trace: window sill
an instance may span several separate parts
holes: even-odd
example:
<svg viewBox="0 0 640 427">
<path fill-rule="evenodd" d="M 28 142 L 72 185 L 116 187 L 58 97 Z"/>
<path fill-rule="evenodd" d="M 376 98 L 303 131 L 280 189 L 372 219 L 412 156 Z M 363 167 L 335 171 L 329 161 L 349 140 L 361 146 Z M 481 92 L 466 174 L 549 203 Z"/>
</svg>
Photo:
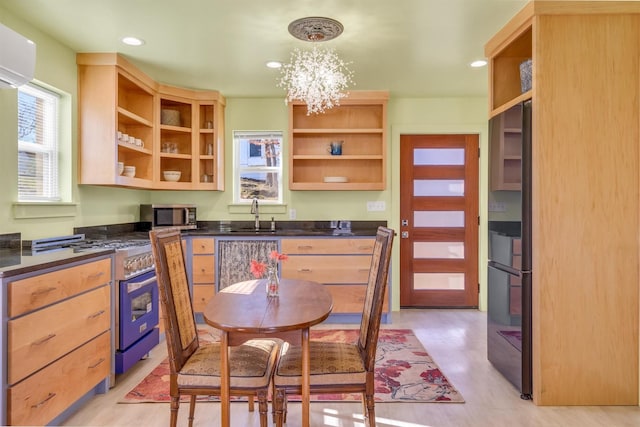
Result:
<svg viewBox="0 0 640 427">
<path fill-rule="evenodd" d="M 13 214 L 15 219 L 53 218 L 70 217 L 76 217 L 77 204 L 73 203 L 53 202 L 55 203 L 45 202 L 18 202 L 13 204 Z"/>
<path fill-rule="evenodd" d="M 275 204 L 259 203 L 259 210 L 260 214 L 285 214 L 287 211 L 287 204 Z M 228 205 L 228 212 L 235 214 L 245 214 L 250 213 L 251 209 L 251 203 L 246 204 L 232 204 Z"/>
</svg>

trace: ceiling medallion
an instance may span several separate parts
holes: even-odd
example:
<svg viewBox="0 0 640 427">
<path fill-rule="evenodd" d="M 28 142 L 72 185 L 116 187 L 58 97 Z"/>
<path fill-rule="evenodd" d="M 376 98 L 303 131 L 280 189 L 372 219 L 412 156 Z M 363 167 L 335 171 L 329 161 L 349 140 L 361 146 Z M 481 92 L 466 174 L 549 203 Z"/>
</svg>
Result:
<svg viewBox="0 0 640 427">
<path fill-rule="evenodd" d="M 296 100 L 303 101 L 307 106 L 307 115 L 322 113 L 339 104 L 340 99 L 348 96 L 344 91 L 352 82 L 353 71 L 349 70 L 346 63 L 340 59 L 333 49 L 323 49 L 314 44 L 311 51 L 301 51 L 296 48 L 291 54 L 291 62 L 282 66 L 279 86 L 287 90 L 286 103 Z M 295 20 L 288 27 L 290 33 L 298 39 L 311 42 L 319 42 L 334 39 L 342 33 L 343 27 L 341 23 L 329 18 L 313 17 Z"/>
<path fill-rule="evenodd" d="M 344 28 L 342 24 L 334 19 L 322 17 L 308 17 L 298 19 L 290 23 L 288 27 L 288 30 L 290 34 L 299 39 L 305 41 L 327 41 L 335 38 L 342 34 Z"/>
</svg>

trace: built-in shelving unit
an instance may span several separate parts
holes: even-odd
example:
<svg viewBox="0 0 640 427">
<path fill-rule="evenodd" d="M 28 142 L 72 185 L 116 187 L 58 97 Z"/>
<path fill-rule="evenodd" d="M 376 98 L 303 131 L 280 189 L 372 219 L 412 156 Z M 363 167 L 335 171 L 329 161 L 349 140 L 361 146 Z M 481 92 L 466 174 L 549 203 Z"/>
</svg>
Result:
<svg viewBox="0 0 640 427">
<path fill-rule="evenodd" d="M 291 190 L 384 190 L 386 183 L 386 138 L 386 108 L 388 96 L 387 92 L 350 92 L 349 96 L 341 101 L 341 105 L 315 115 L 307 115 L 307 106 L 297 101 L 289 105 L 290 127 L 289 184 Z M 343 141 L 341 155 L 330 155 L 329 146 L 332 141 Z"/>
<path fill-rule="evenodd" d="M 150 189 L 181 190 L 224 190 L 224 113 L 225 99 L 216 91 L 198 91 L 158 84 L 118 54 L 113 53 L 77 54 L 79 74 L 79 115 L 80 127 L 79 150 L 79 184 L 111 185 Z M 119 173 L 118 162 L 135 167 L 135 174 L 132 178 Z M 177 183 L 165 180 L 163 171 L 176 170 L 182 173 Z M 163 116 L 163 110 L 175 113 Z"/>
</svg>

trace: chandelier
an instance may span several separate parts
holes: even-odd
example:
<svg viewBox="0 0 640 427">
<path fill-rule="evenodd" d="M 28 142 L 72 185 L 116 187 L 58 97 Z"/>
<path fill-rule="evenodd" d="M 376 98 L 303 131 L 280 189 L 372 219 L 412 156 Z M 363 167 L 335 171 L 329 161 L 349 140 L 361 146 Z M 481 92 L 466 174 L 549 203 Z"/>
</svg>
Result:
<svg viewBox="0 0 640 427">
<path fill-rule="evenodd" d="M 327 110 L 339 105 L 340 99 L 348 96 L 344 91 L 350 84 L 354 84 L 352 79 L 353 73 L 347 66 L 348 64 L 341 60 L 333 49 L 321 49 L 315 43 L 310 51 L 302 51 L 296 48 L 291 54 L 290 63 L 282 65 L 281 76 L 278 86 L 287 89 L 286 103 L 296 100 L 303 101 L 307 106 L 307 115 L 323 113 Z M 339 22 L 329 18 L 315 17 L 297 19 L 290 24 L 288 30 L 295 37 L 304 41 L 317 42 L 330 40 L 340 35 L 344 28 Z"/>
</svg>

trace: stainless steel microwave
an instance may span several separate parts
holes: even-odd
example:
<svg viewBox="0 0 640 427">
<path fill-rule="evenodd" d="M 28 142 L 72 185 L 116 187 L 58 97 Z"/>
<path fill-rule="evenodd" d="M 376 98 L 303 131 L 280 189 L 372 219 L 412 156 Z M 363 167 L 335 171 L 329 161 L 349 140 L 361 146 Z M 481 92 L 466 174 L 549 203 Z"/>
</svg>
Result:
<svg viewBox="0 0 640 427">
<path fill-rule="evenodd" d="M 140 222 L 151 222 L 151 229 L 164 228 L 170 228 L 193 229 L 197 228 L 196 211 L 196 206 L 191 204 L 144 204 L 140 206 Z"/>
</svg>

